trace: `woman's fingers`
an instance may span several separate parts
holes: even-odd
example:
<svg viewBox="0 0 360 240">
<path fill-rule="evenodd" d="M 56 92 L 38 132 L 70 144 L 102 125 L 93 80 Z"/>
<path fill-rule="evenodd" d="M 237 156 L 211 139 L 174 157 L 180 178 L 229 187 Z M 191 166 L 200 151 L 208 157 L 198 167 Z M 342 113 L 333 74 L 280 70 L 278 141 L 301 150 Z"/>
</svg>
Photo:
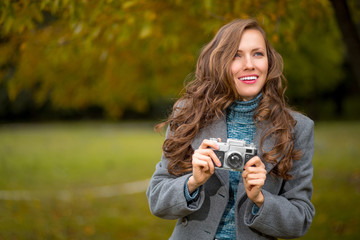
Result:
<svg viewBox="0 0 360 240">
<path fill-rule="evenodd" d="M 221 166 L 221 162 L 220 161 L 212 149 L 208 148 L 204 149 L 198 149 L 193 153 L 196 154 L 207 156 L 210 157 L 210 161 L 211 159 L 214 164 L 215 162 L 215 165 L 219 167 Z"/>
<path fill-rule="evenodd" d="M 198 167 L 202 168 L 203 171 L 210 171 L 212 174 L 214 170 L 214 166 L 213 163 L 211 159 L 211 157 L 202 154 L 198 152 L 195 152 L 193 156 L 193 167 Z"/>
<path fill-rule="evenodd" d="M 248 198 L 252 201 L 259 207 L 263 204 L 264 200 L 264 197 L 261 191 L 261 190 L 265 183 L 267 173 L 264 165 L 261 160 L 258 156 L 255 156 L 246 163 L 242 175 L 245 188 Z"/>
<path fill-rule="evenodd" d="M 256 186 L 260 188 L 265 184 L 266 176 L 267 173 L 264 165 L 261 160 L 258 156 L 256 156 L 252 158 L 245 164 L 244 169 L 242 176 L 244 180 L 244 184 L 247 186 L 252 189 L 255 185 Z"/>
<path fill-rule="evenodd" d="M 248 185 L 252 185 L 263 186 L 265 182 L 265 178 L 262 176 L 255 176 L 251 178 L 247 178 L 246 181 Z"/>
<path fill-rule="evenodd" d="M 258 179 L 265 179 L 266 177 L 266 173 L 262 171 L 260 171 L 258 172 L 251 173 L 247 172 L 244 175 L 244 176 L 248 181 Z"/>
<path fill-rule="evenodd" d="M 220 167 L 221 166 L 221 162 L 220 161 L 214 152 L 213 149 L 218 151 L 219 147 L 215 141 L 207 140 L 209 139 L 204 139 L 200 146 L 198 150 L 202 149 L 206 149 L 207 150 L 206 152 L 212 159 L 216 166 Z M 221 141 L 220 137 L 219 140 L 220 141 Z"/>
<path fill-rule="evenodd" d="M 204 184 L 210 177 L 215 171 L 215 165 L 217 166 L 221 166 L 221 163 L 216 155 L 213 150 L 213 149 L 217 149 L 219 148 L 216 143 L 216 142 L 205 139 L 197 150 L 194 151 L 192 158 L 193 172 L 193 176 L 192 181 L 195 181 L 194 185 L 198 186 Z"/>
<path fill-rule="evenodd" d="M 265 165 L 264 164 L 258 156 L 255 156 L 249 160 L 244 166 L 244 169 L 247 170 L 251 169 L 251 167 L 257 167 L 265 169 Z"/>
<path fill-rule="evenodd" d="M 207 140 L 209 139 L 204 139 L 200 146 L 199 145 L 199 149 L 205 149 L 210 147 L 211 148 L 218 150 L 219 148 L 216 142 L 215 141 Z"/>
<path fill-rule="evenodd" d="M 250 168 L 243 171 L 242 176 L 244 178 L 248 181 L 256 179 L 266 179 L 266 175 L 267 173 L 265 169 L 261 168 L 254 167 L 250 167 Z"/>
<path fill-rule="evenodd" d="M 252 167 L 248 168 L 244 170 L 242 175 L 247 178 L 250 179 L 256 178 L 262 176 L 266 176 L 267 173 L 265 169 L 257 167 Z"/>
</svg>

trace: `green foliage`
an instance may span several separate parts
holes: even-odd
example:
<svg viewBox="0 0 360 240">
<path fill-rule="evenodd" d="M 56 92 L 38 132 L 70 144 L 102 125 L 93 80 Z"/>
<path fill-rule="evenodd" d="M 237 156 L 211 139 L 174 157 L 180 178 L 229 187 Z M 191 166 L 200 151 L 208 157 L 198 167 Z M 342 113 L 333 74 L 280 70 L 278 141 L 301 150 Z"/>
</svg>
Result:
<svg viewBox="0 0 360 240">
<path fill-rule="evenodd" d="M 290 22 L 284 26 L 284 30 L 293 27 L 293 32 L 291 46 L 286 46 L 286 42 L 282 42 L 279 51 L 283 56 L 285 63 L 285 74 L 289 82 L 289 96 L 299 98 L 314 98 L 323 92 L 334 90 L 344 77 L 343 69 L 340 67 L 343 63 L 343 57 L 345 54 L 345 50 L 342 44 L 340 34 L 336 26 L 328 1 L 315 1 L 311 3 L 303 2 L 303 7 L 308 8 L 310 12 L 306 13 L 296 14 L 298 10 L 294 5 L 290 11 L 293 12 L 293 21 L 300 23 L 304 23 L 295 25 Z M 305 21 L 309 18 L 308 14 L 312 17 L 322 18 L 320 22 L 314 21 Z M 285 35 L 282 39 L 286 39 Z"/>
<path fill-rule="evenodd" d="M 232 1 L 210 0 L 193 2 L 178 0 L 167 1 L 131 0 L 114 1 L 110 0 L 89 1 L 61 0 L 31 0 L 13 1 L 8 0 L 0 2 L 0 52 L 0 79 L 11 101 L 15 101 L 24 90 L 30 92 L 39 106 L 50 100 L 53 107 L 60 109 L 83 109 L 89 106 L 101 106 L 109 116 L 119 119 L 126 108 L 139 112 L 147 112 L 150 104 L 162 98 L 176 97 L 183 86 L 184 79 L 194 68 L 198 54 L 202 46 L 210 40 L 219 27 L 235 18 L 256 18 L 265 28 L 271 41 L 284 57 L 286 71 L 292 87 L 290 96 L 305 97 L 321 89 L 333 89 L 342 78 L 343 49 L 328 0 L 311 0 L 299 1 L 283 0 L 279 1 L 251 0 Z"/>
</svg>

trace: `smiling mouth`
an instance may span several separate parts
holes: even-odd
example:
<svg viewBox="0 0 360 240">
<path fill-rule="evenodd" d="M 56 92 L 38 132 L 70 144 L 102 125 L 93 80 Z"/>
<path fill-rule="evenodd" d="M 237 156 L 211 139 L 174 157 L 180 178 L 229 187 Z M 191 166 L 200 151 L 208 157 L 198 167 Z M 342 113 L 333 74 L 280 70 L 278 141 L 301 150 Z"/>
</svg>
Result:
<svg viewBox="0 0 360 240">
<path fill-rule="evenodd" d="M 242 81 L 256 81 L 258 77 L 256 76 L 248 76 L 246 77 L 240 77 L 239 80 Z"/>
<path fill-rule="evenodd" d="M 254 75 L 252 76 L 247 76 L 238 78 L 240 81 L 246 84 L 252 84 L 256 83 L 256 82 L 258 78 L 258 76 Z"/>
</svg>

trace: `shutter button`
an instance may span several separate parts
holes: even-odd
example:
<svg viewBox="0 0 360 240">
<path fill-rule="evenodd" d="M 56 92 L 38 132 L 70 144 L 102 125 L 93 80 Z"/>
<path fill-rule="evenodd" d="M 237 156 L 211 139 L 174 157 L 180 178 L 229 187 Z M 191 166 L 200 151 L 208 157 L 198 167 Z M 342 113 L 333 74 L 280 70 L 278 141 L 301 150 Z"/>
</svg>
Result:
<svg viewBox="0 0 360 240">
<path fill-rule="evenodd" d="M 184 226 L 187 226 L 188 222 L 188 221 L 187 217 L 183 217 L 185 218 L 182 218 L 181 224 Z"/>
</svg>

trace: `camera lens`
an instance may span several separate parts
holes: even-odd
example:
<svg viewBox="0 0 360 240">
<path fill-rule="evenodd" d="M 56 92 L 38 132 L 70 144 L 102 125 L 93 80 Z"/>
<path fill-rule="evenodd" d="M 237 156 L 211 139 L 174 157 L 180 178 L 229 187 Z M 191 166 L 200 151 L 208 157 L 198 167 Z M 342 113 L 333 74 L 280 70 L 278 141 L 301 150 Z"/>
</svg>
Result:
<svg viewBox="0 0 360 240">
<path fill-rule="evenodd" d="M 227 164 L 228 164 L 230 168 L 237 169 L 241 168 L 242 166 L 243 160 L 242 156 L 238 153 L 232 153 L 228 156 L 227 160 Z"/>
</svg>

